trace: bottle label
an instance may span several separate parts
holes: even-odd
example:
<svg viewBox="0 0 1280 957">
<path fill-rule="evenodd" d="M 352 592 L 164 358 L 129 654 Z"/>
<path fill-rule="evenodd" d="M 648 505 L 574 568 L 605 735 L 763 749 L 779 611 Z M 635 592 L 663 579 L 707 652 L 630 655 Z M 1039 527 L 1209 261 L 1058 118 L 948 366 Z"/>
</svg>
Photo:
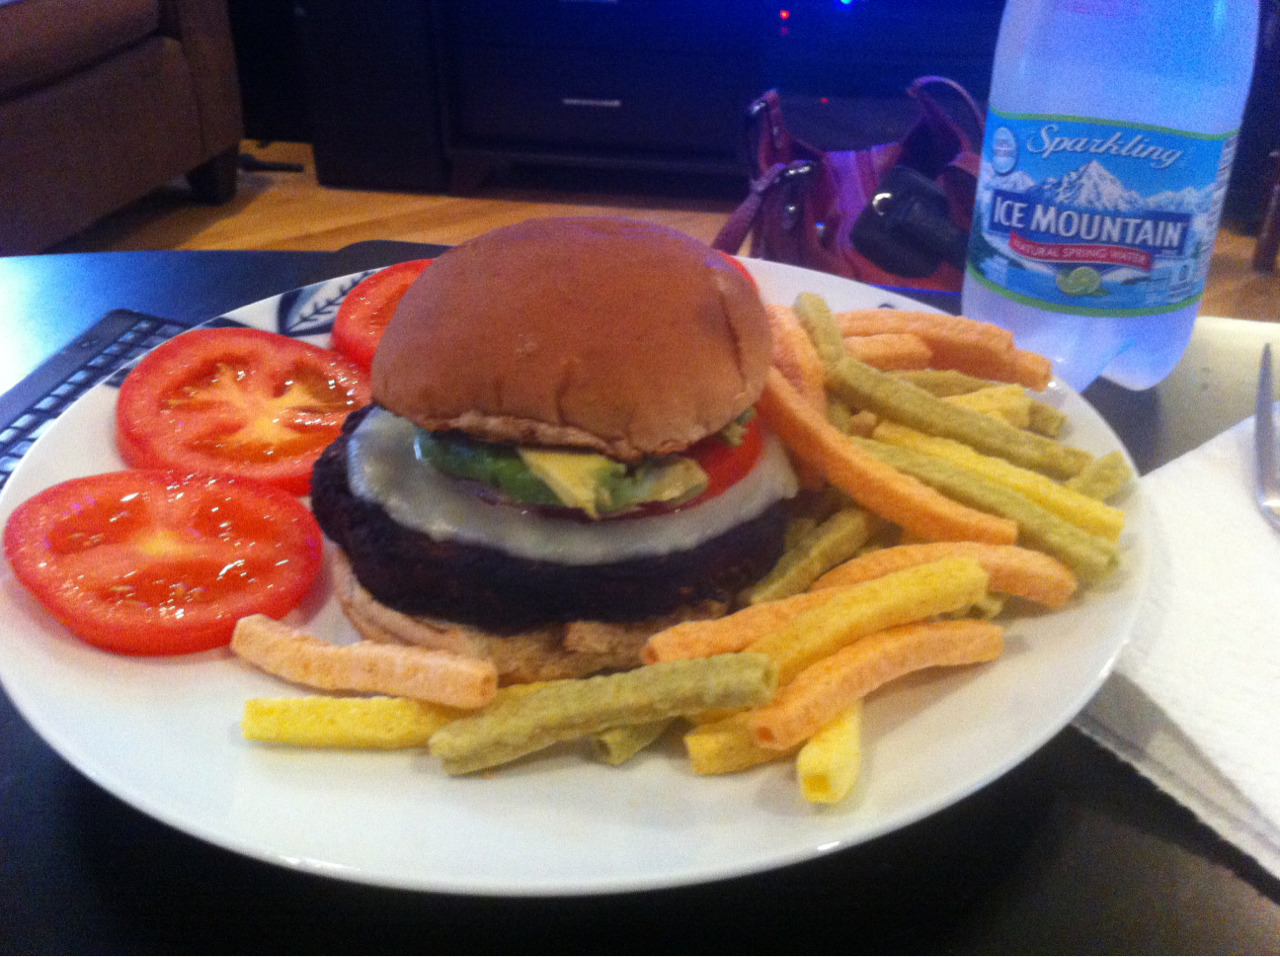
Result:
<svg viewBox="0 0 1280 957">
<path fill-rule="evenodd" d="M 968 262 L 969 276 L 1007 298 L 1048 310 L 1098 316 L 1142 315 L 1175 311 L 1197 301 L 1202 295 L 1235 149 L 1236 135 L 1207 136 L 1164 128 L 1070 116 L 1006 114 L 989 111 Z"/>
</svg>

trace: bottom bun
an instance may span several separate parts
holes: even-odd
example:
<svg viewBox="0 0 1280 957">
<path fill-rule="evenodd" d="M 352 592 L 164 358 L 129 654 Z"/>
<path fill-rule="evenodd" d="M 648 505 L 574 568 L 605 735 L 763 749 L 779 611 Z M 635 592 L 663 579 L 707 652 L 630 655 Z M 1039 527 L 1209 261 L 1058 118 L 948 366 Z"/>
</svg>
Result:
<svg viewBox="0 0 1280 957">
<path fill-rule="evenodd" d="M 705 601 L 664 615 L 627 623 L 588 621 L 557 623 L 510 634 L 498 635 L 473 626 L 434 617 L 406 614 L 380 603 L 360 585 L 344 553 L 337 553 L 333 571 L 334 587 L 342 609 L 362 637 L 372 641 L 407 644 L 448 651 L 493 662 L 502 685 L 583 677 L 603 671 L 628 670 L 642 665 L 640 652 L 650 636 L 682 621 L 719 617 L 728 610 L 723 602 Z"/>
</svg>

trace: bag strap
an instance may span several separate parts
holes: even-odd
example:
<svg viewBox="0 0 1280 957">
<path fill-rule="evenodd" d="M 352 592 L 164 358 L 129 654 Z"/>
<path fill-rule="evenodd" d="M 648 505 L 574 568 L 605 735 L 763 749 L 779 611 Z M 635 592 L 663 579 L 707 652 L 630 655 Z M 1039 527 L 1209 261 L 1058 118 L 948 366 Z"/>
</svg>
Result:
<svg viewBox="0 0 1280 957">
<path fill-rule="evenodd" d="M 765 176 L 773 165 L 790 161 L 793 151 L 790 135 L 783 120 L 780 98 L 776 90 L 769 90 L 752 103 L 749 109 L 748 137 L 752 162 L 752 175 L 757 178 Z"/>
<path fill-rule="evenodd" d="M 754 178 L 762 176 L 776 163 L 789 163 L 800 160 L 822 161 L 825 152 L 797 138 L 788 127 L 784 119 L 780 95 L 775 88 L 759 96 L 748 108 L 747 139 L 747 150 L 752 162 L 751 174 Z"/>
<path fill-rule="evenodd" d="M 936 75 L 927 75 L 915 79 L 907 88 L 907 93 L 930 108 L 942 110 L 940 104 L 928 91 L 929 86 L 939 84 L 946 86 L 956 93 L 969 112 L 974 128 L 981 132 L 985 122 L 985 113 L 964 86 L 949 78 Z M 973 144 L 965 134 L 966 149 L 973 150 Z"/>
<path fill-rule="evenodd" d="M 788 164 L 778 162 L 769 167 L 763 174 L 752 179 L 748 195 L 729 217 L 711 244 L 713 248 L 732 255 L 736 255 L 757 221 L 765 196 L 785 172 Z"/>
<path fill-rule="evenodd" d="M 903 152 L 902 163 L 933 179 L 960 155 L 979 152 L 973 139 L 958 119 L 930 90 L 930 86 L 943 85 L 955 93 L 967 114 L 964 118 L 981 139 L 985 118 L 983 112 L 965 88 L 949 78 L 938 76 L 926 76 L 915 79 L 906 91 L 919 105 L 921 112 L 920 118 L 902 140 Z"/>
</svg>

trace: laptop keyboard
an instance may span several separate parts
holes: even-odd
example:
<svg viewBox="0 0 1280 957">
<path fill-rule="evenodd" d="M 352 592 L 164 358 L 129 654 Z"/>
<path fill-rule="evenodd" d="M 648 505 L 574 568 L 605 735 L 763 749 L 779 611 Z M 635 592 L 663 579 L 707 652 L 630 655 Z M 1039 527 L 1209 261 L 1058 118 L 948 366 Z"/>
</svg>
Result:
<svg viewBox="0 0 1280 957">
<path fill-rule="evenodd" d="M 66 348 L 49 359 L 0 399 L 0 487 L 4 484 L 20 460 L 63 410 L 94 385 L 113 376 L 122 379 L 127 370 L 143 353 L 189 327 L 176 321 L 121 308 L 106 314 L 87 332 Z"/>
</svg>

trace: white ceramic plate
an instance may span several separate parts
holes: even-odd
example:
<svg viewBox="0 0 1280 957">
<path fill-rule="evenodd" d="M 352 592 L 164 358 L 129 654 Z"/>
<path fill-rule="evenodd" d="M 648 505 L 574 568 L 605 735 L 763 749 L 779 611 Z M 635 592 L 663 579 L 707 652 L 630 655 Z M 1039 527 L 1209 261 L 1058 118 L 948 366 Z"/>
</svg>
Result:
<svg viewBox="0 0 1280 957">
<path fill-rule="evenodd" d="M 491 774 L 451 780 L 424 753 L 366 753 L 292 750 L 242 741 L 237 724 L 246 698 L 300 693 L 221 652 L 169 659 L 131 659 L 97 651 L 73 639 L 18 587 L 6 567 L 0 574 L 0 678 L 19 711 L 57 752 L 103 788 L 161 821 L 215 844 L 277 864 L 360 882 L 413 889 L 491 895 L 547 895 L 628 891 L 700 882 L 768 869 L 846 848 L 912 823 L 968 795 L 1024 759 L 1069 722 L 1099 687 L 1131 630 L 1145 574 L 1143 511 L 1136 486 L 1121 503 L 1129 512 L 1122 572 L 1063 611 L 1013 621 L 1004 657 L 988 666 L 906 679 L 876 694 L 865 712 L 865 771 L 855 792 L 837 808 L 810 807 L 800 797 L 788 761 L 719 779 L 696 777 L 673 741 L 617 769 L 595 764 L 570 747 Z M 122 468 L 111 439 L 115 389 L 99 385 L 58 419 L 23 461 L 0 497 L 0 521 L 23 499 L 60 479 Z M 324 342 L 334 309 L 358 274 L 243 307 L 228 318 Z M 819 292 L 837 309 L 887 304 L 914 309 L 913 301 L 835 277 L 769 263 L 747 261 L 767 301 L 789 302 L 801 291 Z M 1057 384 L 1049 394 L 1071 417 L 1070 441 L 1098 453 L 1120 447 L 1116 437 L 1087 403 Z M 322 581 L 297 616 L 317 633 L 340 641 L 355 640 Z"/>
</svg>

